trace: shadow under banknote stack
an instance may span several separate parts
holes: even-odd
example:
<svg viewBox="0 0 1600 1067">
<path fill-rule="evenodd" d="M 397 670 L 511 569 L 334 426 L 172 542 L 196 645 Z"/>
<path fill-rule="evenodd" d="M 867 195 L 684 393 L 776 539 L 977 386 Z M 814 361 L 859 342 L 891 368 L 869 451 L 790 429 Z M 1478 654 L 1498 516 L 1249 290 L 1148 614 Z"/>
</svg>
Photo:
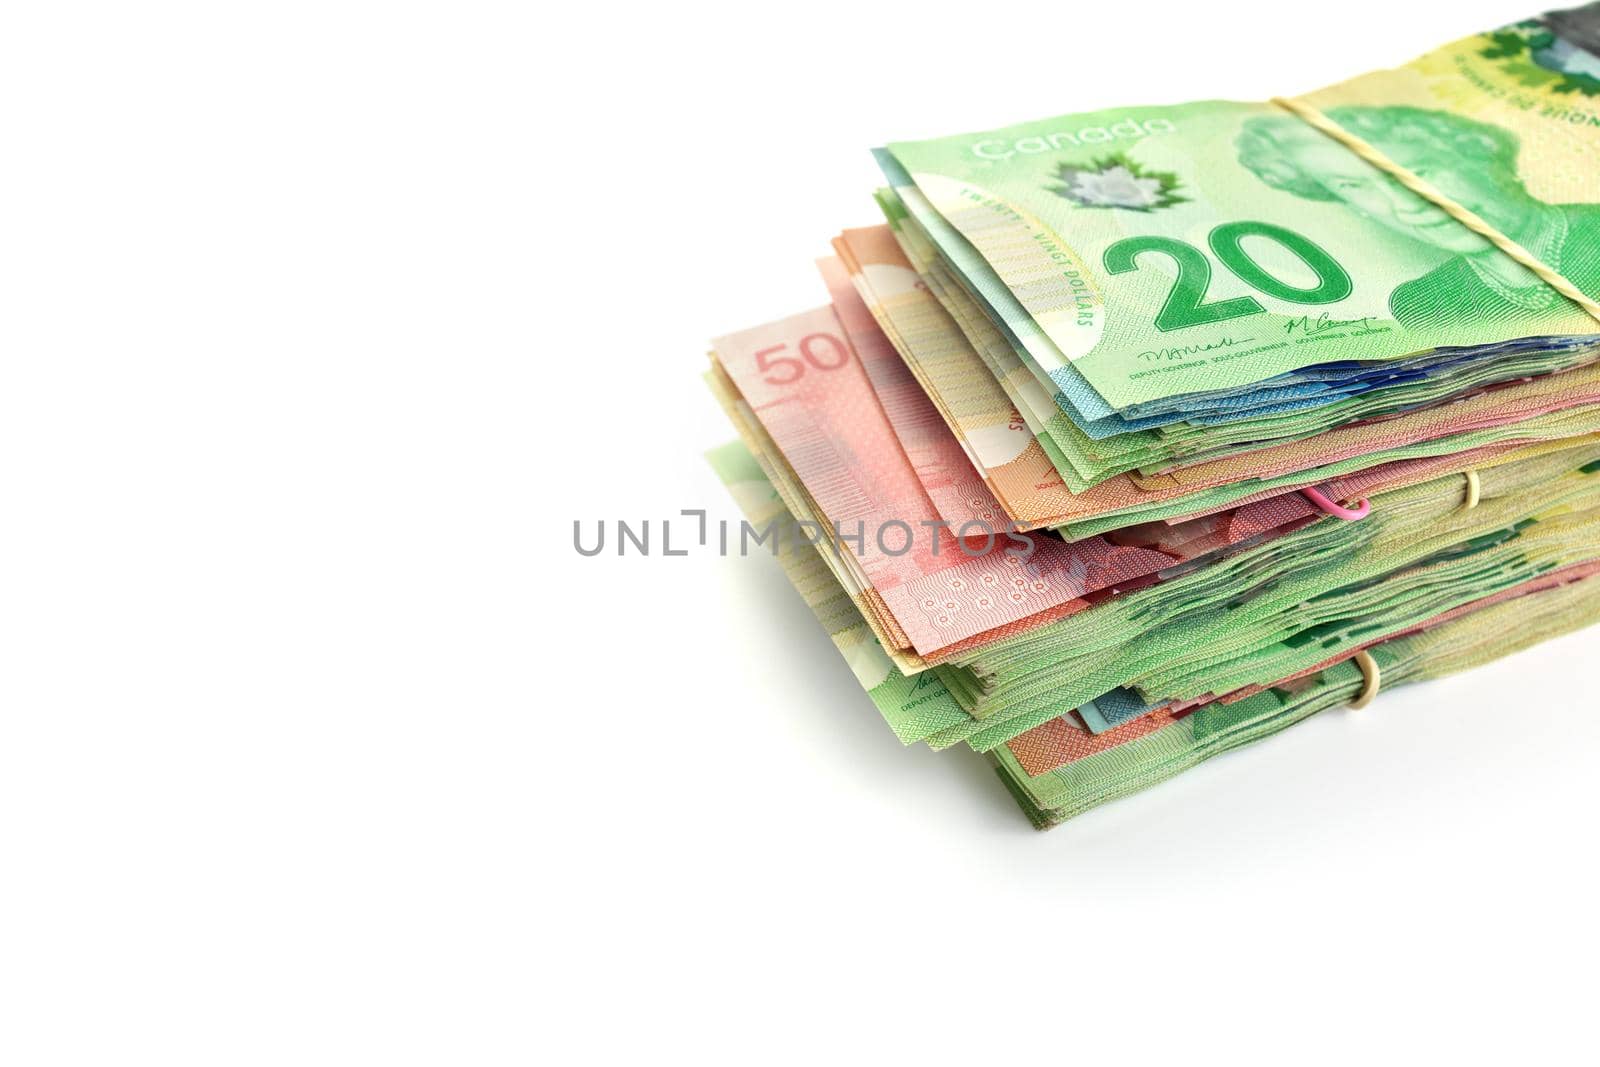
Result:
<svg viewBox="0 0 1600 1067">
<path fill-rule="evenodd" d="M 1365 703 L 1379 690 L 1473 666 L 1600 619 L 1600 66 L 1600 3 L 1459 40 L 1403 66 L 1268 104 L 1209 102 L 1081 114 L 880 149 L 882 226 L 843 231 L 818 266 L 830 303 L 714 342 L 709 384 L 741 435 L 710 458 L 900 740 L 986 752 L 1034 824 L 1045 827 L 1330 707 Z"/>
</svg>

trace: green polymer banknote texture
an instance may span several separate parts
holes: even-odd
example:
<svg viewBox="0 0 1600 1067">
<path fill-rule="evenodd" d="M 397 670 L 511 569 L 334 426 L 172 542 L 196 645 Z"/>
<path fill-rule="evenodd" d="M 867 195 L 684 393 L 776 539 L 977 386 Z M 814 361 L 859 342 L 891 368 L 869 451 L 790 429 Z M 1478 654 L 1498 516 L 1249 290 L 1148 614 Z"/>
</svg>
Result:
<svg viewBox="0 0 1600 1067">
<path fill-rule="evenodd" d="M 1595 476 L 1596 447 L 1591 445 L 1483 472 L 1485 499 L 1476 509 L 1461 509 L 1462 479 L 1451 476 L 1374 496 L 1374 516 L 1360 524 L 1325 521 L 1161 584 L 1129 594 L 1023 635 L 994 643 L 935 671 L 971 717 L 927 739 L 937 748 L 961 741 L 984 751 L 1114 688 L 1129 687 L 1151 701 L 1192 699 L 1213 691 L 1220 693 L 1303 669 L 1371 634 L 1393 631 L 1544 573 L 1600 555 L 1600 477 Z"/>
<path fill-rule="evenodd" d="M 898 189 L 910 215 L 970 278 L 1037 367 L 1058 387 L 1081 377 L 1113 408 L 1124 409 L 1188 393 L 1234 389 L 1321 362 L 1396 358 L 1446 345 L 1489 346 L 1520 337 L 1593 334 L 1597 324 L 1573 303 L 1544 295 L 1539 279 L 1494 260 L 1500 254 L 1447 214 L 1399 186 L 1386 171 L 1272 103 L 1201 102 L 1074 114 L 937 140 L 891 144 L 887 151 L 911 185 Z M 1359 93 L 1407 101 L 1383 108 L 1354 103 L 1327 109 L 1409 167 L 1539 244 L 1561 241 L 1564 268 L 1579 284 L 1600 291 L 1600 255 L 1594 272 L 1579 254 L 1590 228 L 1600 233 L 1600 191 L 1589 189 L 1589 202 L 1550 206 L 1517 180 L 1517 170 L 1558 174 L 1589 142 L 1552 144 L 1530 119 L 1517 131 L 1456 108 L 1419 109 L 1406 71 Z M 1475 136 L 1496 142 L 1479 155 L 1460 150 Z M 1543 211 L 1551 237 L 1523 217 Z M 1471 40 L 1440 51 L 1472 56 Z M 1011 300 L 1000 299 L 988 276 L 997 274 Z M 1490 65 L 1481 78 L 1506 77 Z"/>
<path fill-rule="evenodd" d="M 987 746 L 1008 787 L 1036 825 L 1049 826 L 1105 801 L 1145 788 L 1215 754 L 1268 735 L 1325 708 L 1348 701 L 1360 687 L 1360 673 L 1349 663 L 1339 663 L 1310 677 L 1229 703 L 1206 705 L 1163 729 L 1033 778 L 1000 743 Z M 935 671 L 907 678 L 894 668 L 823 561 L 820 549 L 798 541 L 778 542 L 775 555 L 898 738 L 907 743 L 975 724 Z M 1588 623 L 1600 609 L 1600 582 L 1583 581 L 1491 606 L 1425 631 L 1373 647 L 1387 686 L 1450 672 Z M 1363 629 L 1357 645 L 1411 628 L 1443 612 L 1575 560 L 1593 558 L 1600 545 L 1592 529 L 1574 552 L 1539 556 L 1543 562 L 1525 566 L 1526 552 L 1500 561 L 1506 568 L 1471 587 L 1454 585 L 1451 594 Z M 1553 480 L 1593 484 L 1593 498 L 1563 489 L 1537 495 L 1544 521 L 1515 520 L 1524 531 L 1572 519 L 1600 523 L 1600 462 L 1571 467 L 1571 455 L 1559 461 L 1523 469 L 1522 477 L 1539 478 L 1565 467 Z M 784 514 L 783 503 L 743 445 L 731 443 L 708 457 L 751 523 L 763 523 Z M 1256 677 L 1241 672 L 1241 685 L 1265 685 L 1330 658 L 1343 642 L 1323 640 L 1285 654 L 1273 644 L 1262 647 L 1278 654 Z M 1528 619 L 1511 640 L 1486 641 L 1507 619 Z M 1494 500 L 1516 496 L 1491 487 Z M 1498 543 L 1501 550 L 1521 537 L 1507 537 Z M 1354 524 L 1339 524 L 1325 529 L 1355 530 Z M 1418 504 L 1425 523 L 1433 510 Z M 1462 558 L 1475 555 L 1468 545 Z"/>
<path fill-rule="evenodd" d="M 1147 788 L 1213 756 L 1270 736 L 1314 714 L 1349 703 L 1364 686 L 1362 674 L 1347 660 L 1304 679 L 1227 704 L 1211 704 L 1149 735 L 1038 776 L 1029 776 L 1009 749 L 999 748 L 990 756 L 1008 788 L 1037 828 L 1048 828 L 1100 804 Z M 1371 648 L 1386 689 L 1473 668 L 1600 620 L 1600 580 L 1590 578 L 1486 607 L 1413 635 L 1392 640 Z"/>
</svg>

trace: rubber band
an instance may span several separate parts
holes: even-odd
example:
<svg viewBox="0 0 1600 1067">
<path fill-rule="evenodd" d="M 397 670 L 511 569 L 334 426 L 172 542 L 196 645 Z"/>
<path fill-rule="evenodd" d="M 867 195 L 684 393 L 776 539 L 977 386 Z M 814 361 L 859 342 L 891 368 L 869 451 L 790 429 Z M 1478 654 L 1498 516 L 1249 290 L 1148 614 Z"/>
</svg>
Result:
<svg viewBox="0 0 1600 1067">
<path fill-rule="evenodd" d="M 1600 322 L 1600 303 L 1589 297 L 1558 272 L 1544 264 L 1519 244 L 1497 230 L 1479 216 L 1452 200 L 1426 181 L 1395 163 L 1368 142 L 1340 126 L 1316 108 L 1301 101 L 1274 97 L 1271 102 L 1284 108 L 1321 132 L 1339 141 L 1369 163 L 1385 171 L 1407 188 L 1425 198 L 1484 238 L 1595 319 Z"/>
<path fill-rule="evenodd" d="M 1381 672 L 1378 664 L 1368 650 L 1361 650 L 1353 658 L 1361 672 L 1364 688 L 1348 703 L 1351 710 L 1359 710 L 1367 706 L 1377 695 L 1381 688 Z"/>
<path fill-rule="evenodd" d="M 1469 470 L 1464 472 L 1466 480 L 1466 497 L 1461 510 L 1470 510 L 1476 507 L 1480 501 L 1481 487 L 1479 476 L 1477 470 Z"/>
<path fill-rule="evenodd" d="M 1363 499 L 1352 506 L 1343 505 L 1331 498 L 1318 487 L 1307 487 L 1298 491 L 1325 513 L 1345 521 L 1358 521 L 1370 515 L 1371 507 L 1369 500 Z"/>
</svg>

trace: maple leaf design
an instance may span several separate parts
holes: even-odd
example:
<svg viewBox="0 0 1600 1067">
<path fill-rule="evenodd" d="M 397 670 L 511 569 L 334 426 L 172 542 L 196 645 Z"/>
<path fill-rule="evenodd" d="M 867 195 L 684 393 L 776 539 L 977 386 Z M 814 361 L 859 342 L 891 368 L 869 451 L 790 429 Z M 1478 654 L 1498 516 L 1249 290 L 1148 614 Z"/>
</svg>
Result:
<svg viewBox="0 0 1600 1067">
<path fill-rule="evenodd" d="M 1082 207 L 1123 209 L 1147 212 L 1189 200 L 1175 192 L 1182 185 L 1176 174 L 1148 170 L 1123 153 L 1117 153 L 1082 164 L 1060 162 L 1055 175 L 1057 184 L 1045 186 L 1049 191 Z"/>
</svg>

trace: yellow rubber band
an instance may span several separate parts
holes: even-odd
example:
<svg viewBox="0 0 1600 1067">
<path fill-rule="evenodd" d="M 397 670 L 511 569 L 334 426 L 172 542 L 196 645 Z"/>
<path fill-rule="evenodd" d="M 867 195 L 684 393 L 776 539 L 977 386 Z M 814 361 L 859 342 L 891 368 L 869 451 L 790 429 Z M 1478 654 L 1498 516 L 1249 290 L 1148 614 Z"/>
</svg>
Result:
<svg viewBox="0 0 1600 1067">
<path fill-rule="evenodd" d="M 1381 688 L 1381 673 L 1377 662 L 1368 651 L 1362 650 L 1355 655 L 1354 660 L 1361 672 L 1363 680 L 1363 688 L 1349 704 L 1350 709 L 1357 710 L 1366 707 L 1379 692 Z"/>
<path fill-rule="evenodd" d="M 1428 182 L 1395 163 L 1368 142 L 1343 128 L 1314 107 L 1299 100 L 1275 97 L 1271 102 L 1284 108 L 1318 130 L 1344 144 L 1364 160 L 1385 171 L 1407 188 L 1428 200 L 1489 241 L 1511 258 L 1529 270 L 1558 293 L 1575 303 L 1593 318 L 1600 322 L 1600 303 L 1587 296 L 1563 276 L 1540 261 L 1520 245 L 1497 230 L 1479 216 L 1449 198 Z"/>
<path fill-rule="evenodd" d="M 1481 485 L 1477 470 L 1469 470 L 1465 472 L 1467 487 L 1467 494 L 1463 506 L 1463 510 L 1470 510 L 1476 507 L 1480 501 Z"/>
</svg>

